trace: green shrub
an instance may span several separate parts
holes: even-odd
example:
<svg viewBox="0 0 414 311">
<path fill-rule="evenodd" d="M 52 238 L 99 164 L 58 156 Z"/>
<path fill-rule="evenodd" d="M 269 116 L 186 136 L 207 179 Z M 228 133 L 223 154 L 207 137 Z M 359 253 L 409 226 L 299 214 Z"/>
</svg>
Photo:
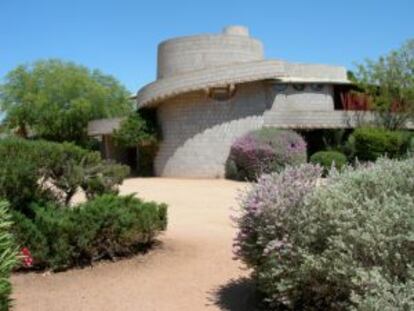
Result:
<svg viewBox="0 0 414 311">
<path fill-rule="evenodd" d="M 11 211 L 12 218 L 14 225 L 11 229 L 12 235 L 13 233 L 15 239 L 21 247 L 30 247 L 30 251 L 33 258 L 33 265 L 39 268 L 43 268 L 46 266 L 47 258 L 49 251 L 49 247 L 46 238 L 43 233 L 36 225 L 33 220 L 27 217 L 23 214 L 17 211 Z"/>
<path fill-rule="evenodd" d="M 80 188 L 84 189 L 88 197 L 108 192 L 116 192 L 117 187 L 128 173 L 128 167 L 112 164 L 103 161 L 98 152 L 90 152 L 67 142 L 62 144 L 43 141 L 34 141 L 12 138 L 0 140 L 0 187 L 0 196 L 6 198 L 11 204 L 11 208 L 30 213 L 29 207 L 32 202 L 44 202 L 51 201 L 67 205 L 73 196 Z"/>
<path fill-rule="evenodd" d="M 11 292 L 11 286 L 9 280 L 10 273 L 12 269 L 15 265 L 17 260 L 17 254 L 16 250 L 14 246 L 13 238 L 9 231 L 11 224 L 7 209 L 7 205 L 4 201 L 0 203 L 0 310 L 5 311 L 9 309 L 10 300 L 9 296 Z"/>
<path fill-rule="evenodd" d="M 320 151 L 313 154 L 310 158 L 310 162 L 314 164 L 318 164 L 322 166 L 324 168 L 324 172 L 327 173 L 331 168 L 333 164 L 337 170 L 341 169 L 344 165 L 348 164 L 347 163 L 347 159 L 346 156 L 342 153 L 337 151 Z"/>
<path fill-rule="evenodd" d="M 14 231 L 18 243 L 23 247 L 27 247 L 32 253 L 35 268 L 50 268 L 56 270 L 65 269 L 72 266 L 89 264 L 101 258 L 112 258 L 131 254 L 150 245 L 157 234 L 166 229 L 167 221 L 167 208 L 165 204 L 159 204 L 152 202 L 145 202 L 131 196 L 118 196 L 106 194 L 69 209 L 62 208 L 50 203 L 44 206 L 34 206 L 35 218 L 32 220 L 19 213 L 14 213 L 14 219 L 17 227 Z"/>
<path fill-rule="evenodd" d="M 273 128 L 263 128 L 249 133 L 238 139 L 232 144 L 229 156 L 226 162 L 226 177 L 231 179 L 242 180 L 246 179 L 251 180 L 256 180 L 262 173 L 278 172 L 288 165 L 298 165 L 306 161 L 306 143 L 300 135 L 292 131 L 286 130 L 281 130 Z"/>
<path fill-rule="evenodd" d="M 268 309 L 303 310 L 412 310 L 414 306 L 413 288 L 414 246 L 413 242 L 414 228 L 414 158 L 401 161 L 379 159 L 375 164 L 366 165 L 355 169 L 347 167 L 340 173 L 332 172 L 324 186 L 315 187 L 317 178 L 321 175 L 317 168 L 306 166 L 287 170 L 279 175 L 263 176 L 243 200 L 241 217 L 238 221 L 239 233 L 236 242 L 236 254 L 252 268 L 259 288 L 267 297 Z"/>
<path fill-rule="evenodd" d="M 407 150 L 407 144 L 404 132 L 396 131 L 392 131 L 380 128 L 357 128 L 349 138 L 355 150 L 355 155 L 359 160 L 366 161 L 373 161 L 382 156 L 386 156 L 390 158 L 397 158 L 406 154 Z"/>
</svg>

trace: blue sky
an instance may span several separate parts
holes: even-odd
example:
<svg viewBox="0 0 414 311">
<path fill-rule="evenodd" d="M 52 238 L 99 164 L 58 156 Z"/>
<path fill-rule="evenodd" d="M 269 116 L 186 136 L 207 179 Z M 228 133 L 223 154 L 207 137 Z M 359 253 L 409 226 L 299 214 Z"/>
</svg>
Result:
<svg viewBox="0 0 414 311">
<path fill-rule="evenodd" d="M 414 37 L 414 0 L 346 0 L 304 0 L 300 1 L 288 0 L 281 1 L 273 0 L 240 1 L 226 0 L 193 1 L 179 0 L 171 1 L 95 0 L 0 0 L 0 80 L 15 66 L 44 58 L 60 58 L 73 61 L 115 76 L 132 92 L 154 79 L 156 70 L 156 46 L 162 40 L 177 36 L 221 31 L 222 27 L 231 24 L 241 24 L 249 27 L 252 35 L 262 40 L 265 45 L 265 53 L 268 58 L 278 58 L 293 61 L 343 65 L 352 70 L 354 62 L 361 62 L 366 58 L 375 58 L 401 45 L 406 39 Z"/>
</svg>

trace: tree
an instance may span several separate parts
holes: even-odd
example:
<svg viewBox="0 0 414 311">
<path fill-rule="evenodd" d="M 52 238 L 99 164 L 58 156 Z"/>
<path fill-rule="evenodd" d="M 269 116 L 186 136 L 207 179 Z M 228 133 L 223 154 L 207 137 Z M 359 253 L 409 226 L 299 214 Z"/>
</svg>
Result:
<svg viewBox="0 0 414 311">
<path fill-rule="evenodd" d="M 120 125 L 119 129 L 115 130 L 113 134 L 114 143 L 119 146 L 130 148 L 136 148 L 138 155 L 137 173 L 141 176 L 153 176 L 154 172 L 154 159 L 158 150 L 158 142 L 160 139 L 160 134 L 156 119 L 156 111 L 153 109 L 141 109 L 123 120 Z"/>
<path fill-rule="evenodd" d="M 88 140 L 87 131 L 87 123 L 93 119 L 128 115 L 132 111 L 132 105 L 128 98 L 130 93 L 112 76 L 105 75 L 98 70 L 90 70 L 86 67 L 59 60 L 53 59 L 51 60 L 38 61 L 31 65 L 23 65 L 19 66 L 7 74 L 4 84 L 0 85 L 0 109 L 7 115 L 3 121 L 9 128 L 15 129 L 20 136 L 27 137 L 30 131 L 40 138 L 59 142 L 68 141 L 84 146 Z"/>
<path fill-rule="evenodd" d="M 370 60 L 366 60 L 365 64 L 359 64 L 356 77 L 361 88 L 371 96 L 378 117 L 377 121 L 383 126 L 390 129 L 402 128 L 408 120 L 412 120 L 414 116 L 414 38 L 406 42 L 400 49 L 390 52 L 388 55 L 380 57 L 377 61 Z"/>
<path fill-rule="evenodd" d="M 122 121 L 119 128 L 113 132 L 113 138 L 115 143 L 120 146 L 127 147 L 134 147 L 153 144 L 156 144 L 158 139 L 158 131 L 155 119 L 151 110 L 147 111 L 143 109 L 130 115 Z"/>
</svg>

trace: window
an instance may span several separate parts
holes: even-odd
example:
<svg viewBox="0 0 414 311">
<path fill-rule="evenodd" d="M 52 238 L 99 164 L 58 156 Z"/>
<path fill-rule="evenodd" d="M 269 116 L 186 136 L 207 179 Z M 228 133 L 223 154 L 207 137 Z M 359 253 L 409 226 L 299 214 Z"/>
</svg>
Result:
<svg viewBox="0 0 414 311">
<path fill-rule="evenodd" d="M 212 99 L 218 101 L 226 101 L 233 97 L 235 93 L 235 86 L 233 85 L 228 85 L 230 86 L 222 87 L 218 87 L 210 88 L 208 91 L 208 96 Z"/>
<path fill-rule="evenodd" d="M 279 92 L 283 92 L 286 91 L 287 87 L 288 89 L 288 84 L 284 84 L 278 83 L 279 84 L 274 84 L 273 86 L 275 91 L 279 93 Z"/>
<path fill-rule="evenodd" d="M 319 83 L 315 83 L 317 84 L 311 84 L 311 89 L 315 91 L 322 91 L 324 87 L 324 85 Z"/>
<path fill-rule="evenodd" d="M 303 91 L 305 88 L 305 84 L 293 84 L 293 88 L 297 91 Z"/>
</svg>

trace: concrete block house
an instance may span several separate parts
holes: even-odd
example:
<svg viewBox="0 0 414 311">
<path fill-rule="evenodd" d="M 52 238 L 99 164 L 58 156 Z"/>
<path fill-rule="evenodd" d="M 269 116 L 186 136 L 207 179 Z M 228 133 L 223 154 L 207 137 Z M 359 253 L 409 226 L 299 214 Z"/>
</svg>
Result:
<svg viewBox="0 0 414 311">
<path fill-rule="evenodd" d="M 155 108 L 162 135 L 162 139 L 154 165 L 156 176 L 207 178 L 219 178 L 224 176 L 225 164 L 231 145 L 235 139 L 254 129 L 266 126 L 281 128 L 302 129 L 343 128 L 352 127 L 352 115 L 345 108 L 342 94 L 348 90 L 350 85 L 345 67 L 314 64 L 292 63 L 276 59 L 265 59 L 262 42 L 250 36 L 248 29 L 242 26 L 228 26 L 219 34 L 206 34 L 169 39 L 158 45 L 157 79 L 139 90 L 136 96 L 138 109 Z M 102 120 L 90 125 L 90 131 L 96 130 Z"/>
</svg>

